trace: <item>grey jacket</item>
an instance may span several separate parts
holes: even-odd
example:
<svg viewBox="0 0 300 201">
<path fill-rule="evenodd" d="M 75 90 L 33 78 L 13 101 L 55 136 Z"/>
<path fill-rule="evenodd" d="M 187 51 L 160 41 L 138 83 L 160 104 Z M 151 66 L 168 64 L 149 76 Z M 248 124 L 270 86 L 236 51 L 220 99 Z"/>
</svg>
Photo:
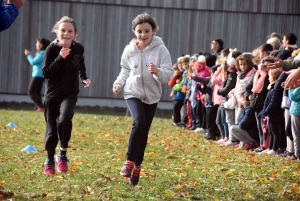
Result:
<svg viewBox="0 0 300 201">
<path fill-rule="evenodd" d="M 153 104 L 159 102 L 160 98 L 162 94 L 162 90 L 161 83 L 167 83 L 171 78 L 173 74 L 172 65 L 170 54 L 164 43 L 160 37 L 154 36 L 150 44 L 143 50 L 139 50 L 136 44 L 136 39 L 133 39 L 125 48 L 121 58 L 121 71 L 119 75 L 113 85 L 114 86 L 118 86 L 121 90 L 123 87 L 124 98 L 126 99 L 134 97 L 139 99 L 143 102 L 149 104 Z M 159 68 L 159 72 L 157 75 L 149 73 L 147 65 L 148 63 L 152 63 Z"/>
<path fill-rule="evenodd" d="M 284 71 L 288 71 L 294 69 L 298 69 L 296 68 L 300 67 L 300 60 L 296 60 L 288 61 L 283 60 L 282 63 L 282 67 Z"/>
</svg>

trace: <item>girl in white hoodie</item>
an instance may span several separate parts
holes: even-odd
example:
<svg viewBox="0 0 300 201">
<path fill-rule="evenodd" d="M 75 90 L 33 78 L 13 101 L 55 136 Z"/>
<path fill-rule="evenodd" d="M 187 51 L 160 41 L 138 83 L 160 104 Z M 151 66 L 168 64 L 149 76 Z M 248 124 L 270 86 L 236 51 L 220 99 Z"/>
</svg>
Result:
<svg viewBox="0 0 300 201">
<path fill-rule="evenodd" d="M 113 85 L 113 91 L 116 95 L 123 89 L 124 97 L 130 110 L 133 120 L 133 124 L 129 140 L 127 155 L 127 159 L 122 168 L 120 173 L 122 176 L 129 177 L 130 184 L 135 185 L 138 183 L 142 163 L 147 142 L 148 134 L 156 109 L 162 93 L 161 83 L 166 83 L 171 79 L 173 72 L 171 58 L 169 52 L 161 38 L 157 36 L 154 36 L 158 28 L 155 19 L 146 13 L 144 13 L 137 16 L 132 22 L 132 29 L 136 37 L 125 48 L 121 60 L 121 71 Z"/>
</svg>

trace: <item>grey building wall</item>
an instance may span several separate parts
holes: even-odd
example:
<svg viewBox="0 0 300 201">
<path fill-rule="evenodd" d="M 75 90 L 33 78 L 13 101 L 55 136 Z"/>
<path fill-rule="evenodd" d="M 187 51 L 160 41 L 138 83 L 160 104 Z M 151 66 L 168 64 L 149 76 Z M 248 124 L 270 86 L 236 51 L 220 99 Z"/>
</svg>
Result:
<svg viewBox="0 0 300 201">
<path fill-rule="evenodd" d="M 0 93 L 26 94 L 31 77 L 31 67 L 27 61 L 24 52 L 25 48 L 30 49 L 34 54 L 36 39 L 40 37 L 46 37 L 51 40 L 55 40 L 55 34 L 50 32 L 53 26 L 64 14 L 71 17 L 77 22 L 78 35 L 77 39 L 85 46 L 85 56 L 88 75 L 94 85 L 88 90 L 81 88 L 80 96 L 85 97 L 108 98 L 122 98 L 122 94 L 117 96 L 112 93 L 112 84 L 120 70 L 120 58 L 124 48 L 134 36 L 131 30 L 131 21 L 138 13 L 147 12 L 156 18 L 160 28 L 157 33 L 164 41 L 171 54 L 173 64 L 181 54 L 192 54 L 200 51 L 205 52 L 210 51 L 211 40 L 215 38 L 223 38 L 226 47 L 237 48 L 242 51 L 251 51 L 266 41 L 268 35 L 275 31 L 281 33 L 293 32 L 299 37 L 300 29 L 299 23 L 300 19 L 300 1 L 296 0 L 176 0 L 59 0 L 53 1 L 31 0 L 26 2 L 24 7 L 20 9 L 19 17 L 9 30 L 0 33 Z M 170 88 L 164 83 L 162 100 L 170 101 Z"/>
</svg>

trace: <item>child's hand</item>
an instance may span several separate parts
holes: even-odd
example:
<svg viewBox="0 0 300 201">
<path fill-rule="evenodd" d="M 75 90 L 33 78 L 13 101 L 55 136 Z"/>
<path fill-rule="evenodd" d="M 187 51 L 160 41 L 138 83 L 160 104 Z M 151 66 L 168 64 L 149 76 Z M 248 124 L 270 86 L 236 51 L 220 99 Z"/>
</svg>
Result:
<svg viewBox="0 0 300 201">
<path fill-rule="evenodd" d="M 180 79 L 177 79 L 176 82 L 176 84 L 180 83 Z"/>
<path fill-rule="evenodd" d="M 89 79 L 85 79 L 87 80 L 83 80 L 83 83 L 85 83 L 84 88 L 88 88 L 91 87 L 91 80 Z"/>
<path fill-rule="evenodd" d="M 67 48 L 65 48 L 63 47 L 60 52 L 60 55 L 65 59 L 70 53 L 71 49 Z"/>
<path fill-rule="evenodd" d="M 120 87 L 118 86 L 114 86 L 113 89 L 113 93 L 115 93 L 117 95 L 120 91 Z"/>
<path fill-rule="evenodd" d="M 31 54 L 31 52 L 29 50 L 25 49 L 24 54 L 27 56 Z"/>
</svg>

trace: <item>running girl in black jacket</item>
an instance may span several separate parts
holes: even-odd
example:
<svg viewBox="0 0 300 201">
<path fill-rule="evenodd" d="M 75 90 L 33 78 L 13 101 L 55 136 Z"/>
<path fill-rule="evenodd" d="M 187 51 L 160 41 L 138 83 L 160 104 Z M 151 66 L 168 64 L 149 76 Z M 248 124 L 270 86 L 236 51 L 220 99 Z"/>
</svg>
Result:
<svg viewBox="0 0 300 201">
<path fill-rule="evenodd" d="M 77 33 L 75 22 L 71 17 L 64 16 L 54 25 L 53 30 L 57 35 L 57 39 L 50 44 L 46 50 L 43 65 L 43 75 L 46 80 L 46 84 L 44 108 L 44 112 L 46 123 L 45 144 L 45 148 L 47 152 L 47 156 L 44 169 L 44 174 L 55 174 L 55 164 L 54 160 L 55 150 L 59 140 L 60 142 L 60 151 L 56 158 L 58 164 L 56 169 L 60 172 L 68 172 L 68 159 L 66 155 L 69 141 L 71 136 L 72 126 L 72 119 L 74 114 L 74 110 L 77 100 L 77 96 L 79 92 L 79 76 L 82 83 L 85 84 L 84 88 L 89 88 L 91 85 L 91 81 L 87 78 L 83 54 L 84 52 L 84 47 L 75 40 Z"/>
</svg>

